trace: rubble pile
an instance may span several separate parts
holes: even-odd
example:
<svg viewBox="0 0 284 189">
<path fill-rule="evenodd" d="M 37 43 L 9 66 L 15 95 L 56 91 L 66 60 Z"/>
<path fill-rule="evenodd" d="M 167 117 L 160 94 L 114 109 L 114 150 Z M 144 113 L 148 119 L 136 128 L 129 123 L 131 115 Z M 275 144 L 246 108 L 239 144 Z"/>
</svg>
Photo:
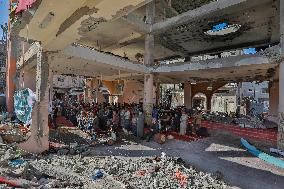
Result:
<svg viewBox="0 0 284 189">
<path fill-rule="evenodd" d="M 26 137 L 27 139 L 29 133 L 27 133 L 28 131 L 26 128 L 20 125 L 13 123 L 8 123 L 4 124 L 1 124 L 0 127 L 0 142 L 11 143 L 16 142 L 20 142 L 26 140 Z"/>
<path fill-rule="evenodd" d="M 272 121 L 270 117 L 259 118 L 261 117 L 255 116 L 243 115 L 239 117 L 231 117 L 228 115 L 224 113 L 208 113 L 203 115 L 203 120 L 205 120 L 217 123 L 221 123 L 227 125 L 237 125 L 243 128 L 259 128 L 263 129 L 272 128 L 276 128 L 277 126 L 276 121 L 273 120 Z"/>
<path fill-rule="evenodd" d="M 256 117 L 246 116 L 245 116 L 238 118 L 234 118 L 234 123 L 239 125 L 240 127 L 245 128 L 260 128 L 264 129 L 266 128 L 263 123 L 263 121 Z"/>
<path fill-rule="evenodd" d="M 185 165 L 182 159 L 169 157 L 164 154 L 160 157 L 129 157 L 91 156 L 86 152 L 93 148 L 86 146 L 75 146 L 63 148 L 59 148 L 56 152 L 50 152 L 39 155 L 26 155 L 12 146 L 2 144 L 0 147 L 0 175 L 0 188 L 3 186 L 12 188 L 11 184 L 3 184 L 1 178 L 5 178 L 19 187 L 28 188 L 100 188 L 102 189 L 137 188 L 211 188 L 222 189 L 228 186 L 213 175 L 197 171 L 193 167 Z M 77 151 L 76 155 L 69 154 L 71 148 Z"/>
<path fill-rule="evenodd" d="M 98 156 L 96 152 L 96 146 L 100 144 L 94 145 L 91 137 L 86 133 L 75 128 L 67 128 L 61 127 L 55 130 L 51 129 L 49 134 L 50 146 L 50 150 L 38 155 L 25 153 L 6 141 L 0 142 L 0 188 L 13 188 L 17 187 L 24 188 L 39 188 L 43 189 L 50 188 L 82 188 L 113 189 L 126 188 L 124 189 L 165 188 L 213 188 L 220 189 L 228 187 L 219 177 L 198 171 L 192 167 L 187 165 L 179 158 L 169 157 L 164 153 L 159 157 L 134 157 L 112 156 Z M 3 127 L 1 131 L 8 133 L 10 127 Z M 18 130 L 14 126 L 12 130 Z"/>
</svg>

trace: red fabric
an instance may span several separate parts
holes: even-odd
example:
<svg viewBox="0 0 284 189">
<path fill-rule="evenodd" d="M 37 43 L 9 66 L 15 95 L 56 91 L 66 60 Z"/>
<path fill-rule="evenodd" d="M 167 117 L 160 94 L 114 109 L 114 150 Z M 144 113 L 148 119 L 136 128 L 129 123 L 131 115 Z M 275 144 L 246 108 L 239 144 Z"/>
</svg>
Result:
<svg viewBox="0 0 284 189">
<path fill-rule="evenodd" d="M 6 179 L 2 177 L 0 177 L 0 183 L 6 184 L 13 187 L 18 187 L 18 184 L 17 184 Z"/>
<path fill-rule="evenodd" d="M 74 127 L 74 126 L 71 121 L 67 120 L 64 116 L 58 116 L 56 119 L 56 124 L 59 125 L 57 126 L 62 125 L 66 127 Z"/>
<path fill-rule="evenodd" d="M 18 13 L 26 10 L 32 6 L 32 4 L 33 4 L 37 1 L 35 0 L 19 0 L 18 3 L 16 10 L 16 13 Z"/>
<path fill-rule="evenodd" d="M 181 187 L 185 187 L 188 181 L 188 176 L 187 176 L 183 174 L 178 170 L 177 170 L 175 174 L 177 180 L 178 179 L 179 180 Z"/>
</svg>

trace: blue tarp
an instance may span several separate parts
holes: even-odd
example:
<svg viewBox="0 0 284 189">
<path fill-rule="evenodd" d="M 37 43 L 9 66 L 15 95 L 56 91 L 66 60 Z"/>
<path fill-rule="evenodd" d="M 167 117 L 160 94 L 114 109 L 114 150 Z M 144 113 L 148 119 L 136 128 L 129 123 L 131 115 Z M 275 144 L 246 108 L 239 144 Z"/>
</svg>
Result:
<svg viewBox="0 0 284 189">
<path fill-rule="evenodd" d="M 242 137 L 241 141 L 242 145 L 251 153 L 261 159 L 271 164 L 281 168 L 284 168 L 284 161 L 282 161 L 282 160 L 269 155 L 263 152 L 262 152 L 250 144 L 244 139 Z"/>
</svg>

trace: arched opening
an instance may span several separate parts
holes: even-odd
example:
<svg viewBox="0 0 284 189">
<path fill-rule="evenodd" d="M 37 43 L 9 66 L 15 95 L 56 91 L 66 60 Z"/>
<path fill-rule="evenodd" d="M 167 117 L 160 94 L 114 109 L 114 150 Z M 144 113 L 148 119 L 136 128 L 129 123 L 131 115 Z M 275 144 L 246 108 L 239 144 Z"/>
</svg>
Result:
<svg viewBox="0 0 284 189">
<path fill-rule="evenodd" d="M 195 109 L 199 108 L 203 110 L 207 110 L 207 98 L 205 94 L 203 93 L 198 93 L 194 95 L 192 99 L 192 104 L 194 109 Z"/>
</svg>

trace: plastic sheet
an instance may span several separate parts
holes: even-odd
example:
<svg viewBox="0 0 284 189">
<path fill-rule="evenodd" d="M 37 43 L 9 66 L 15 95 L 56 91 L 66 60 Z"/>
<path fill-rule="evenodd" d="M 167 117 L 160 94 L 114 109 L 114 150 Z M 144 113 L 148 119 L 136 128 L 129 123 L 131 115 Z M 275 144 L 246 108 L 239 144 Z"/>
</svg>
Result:
<svg viewBox="0 0 284 189">
<path fill-rule="evenodd" d="M 25 89 L 15 92 L 14 99 L 14 106 L 16 115 L 18 119 L 22 122 L 26 124 L 31 124 L 31 120 L 32 112 L 33 105 L 36 99 L 36 97 L 35 93 L 31 90 L 27 88 L 28 89 Z"/>
<path fill-rule="evenodd" d="M 16 10 L 16 13 L 18 13 L 26 10 L 32 6 L 36 1 L 37 0 L 19 0 L 18 3 Z"/>
</svg>

